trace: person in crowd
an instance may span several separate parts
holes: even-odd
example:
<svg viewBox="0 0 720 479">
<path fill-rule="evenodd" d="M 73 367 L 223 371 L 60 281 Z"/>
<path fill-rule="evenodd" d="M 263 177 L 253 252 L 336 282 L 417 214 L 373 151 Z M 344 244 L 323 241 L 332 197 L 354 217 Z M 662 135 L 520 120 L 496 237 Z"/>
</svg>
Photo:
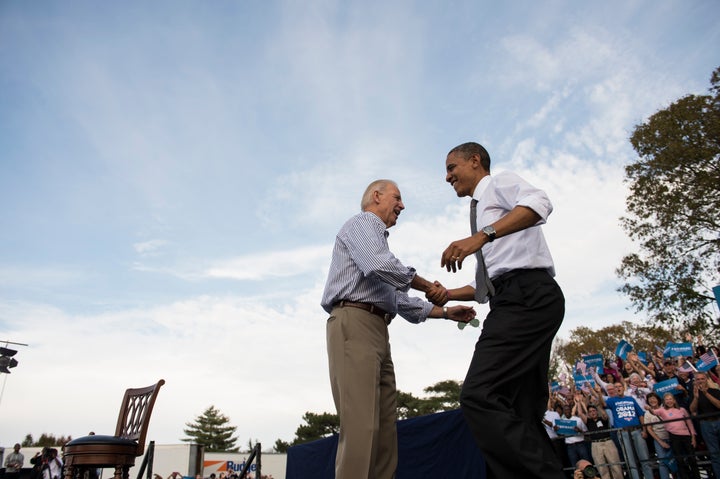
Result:
<svg viewBox="0 0 720 479">
<path fill-rule="evenodd" d="M 673 393 L 678 404 L 681 407 L 689 410 L 689 406 L 691 399 L 691 395 L 694 385 L 694 371 L 690 371 L 677 367 L 676 368 L 676 377 L 678 381 L 678 392 Z"/>
<path fill-rule="evenodd" d="M 431 317 L 467 322 L 474 318 L 476 312 L 469 306 L 442 307 L 408 295 L 410 288 L 425 292 L 434 303 L 445 304 L 448 292 L 438 283 L 432 283 L 419 276 L 414 268 L 403 265 L 390 251 L 387 240 L 388 229 L 395 225 L 400 214 L 405 208 L 398 186 L 393 180 L 375 180 L 367 187 L 361 201 L 361 211 L 346 222 L 336 236 L 327 280 L 321 302 L 322 307 L 329 315 L 326 324 L 326 336 L 331 388 L 340 423 L 340 429 L 335 468 L 337 478 L 359 478 L 390 479 L 395 476 L 398 456 L 396 422 L 397 390 L 389 340 L 388 325 L 396 314 L 413 323 L 420 323 Z"/>
<path fill-rule="evenodd" d="M 16 443 L 13 448 L 13 452 L 9 454 L 5 459 L 4 466 L 5 464 L 5 479 L 19 479 L 21 470 L 24 464 L 24 455 L 20 452 L 21 446 L 19 443 Z"/>
<path fill-rule="evenodd" d="M 598 470 L 597 471 L 590 461 L 584 459 L 580 459 L 576 464 L 575 469 L 573 475 L 573 479 L 597 478 L 601 478 L 603 477 Z"/>
<path fill-rule="evenodd" d="M 670 479 L 670 473 L 677 469 L 670 446 L 669 433 L 666 431 L 665 424 L 661 422 L 661 418 L 654 414 L 654 410 L 662 406 L 662 401 L 656 393 L 652 392 L 646 396 L 646 410 L 644 422 L 648 435 L 654 440 L 654 449 L 658 462 L 658 467 L 660 479 Z"/>
<path fill-rule="evenodd" d="M 676 377 L 676 362 L 671 358 L 664 358 L 662 370 L 656 373 L 656 382 L 661 382 L 666 380 L 671 379 Z"/>
<path fill-rule="evenodd" d="M 460 399 L 462 411 L 486 462 L 488 479 L 517 477 L 550 479 L 563 478 L 562 468 L 547 437 L 540 426 L 548 397 L 546 388 L 552 342 L 564 318 L 565 304 L 563 293 L 554 279 L 554 264 L 541 228 L 552 211 L 552 205 L 546 193 L 508 170 L 491 176 L 490 156 L 482 145 L 470 141 L 454 148 L 446 156 L 446 180 L 460 197 L 471 197 L 470 214 L 471 236 L 453 242 L 442 252 L 441 265 L 454 272 L 461 268 L 465 259 L 471 255 L 476 257 L 476 283 L 448 291 L 451 299 L 489 302 L 490 308 L 464 381 Z"/>
<path fill-rule="evenodd" d="M 575 422 L 574 430 L 577 434 L 573 435 L 565 436 L 564 439 L 567 453 L 570 464 L 575 464 L 578 460 L 583 459 L 590 460 L 583 433 L 587 431 L 587 427 L 581 418 L 576 415 L 578 402 L 577 399 L 572 407 L 568 404 L 563 406 L 563 414 L 561 419 L 569 420 Z"/>
<path fill-rule="evenodd" d="M 646 404 L 646 395 L 652 392 L 652 390 L 637 372 L 633 372 L 628 377 L 627 381 L 629 384 L 626 390 L 625 395 L 633 398 L 637 401 L 641 408 L 644 408 Z"/>
<path fill-rule="evenodd" d="M 611 390 L 614 396 L 609 396 L 604 398 L 613 419 L 614 428 L 623 428 L 618 432 L 618 436 L 632 479 L 640 479 L 640 468 L 645 479 L 654 479 L 649 453 L 645 439 L 646 435 L 643 425 L 643 417 L 645 413 L 634 398 L 625 396 L 624 385 L 618 381 Z"/>
<path fill-rule="evenodd" d="M 584 400 L 575 400 L 578 407 L 577 413 L 581 420 L 585 423 L 589 438 L 591 442 L 591 452 L 592 458 L 602 477 L 614 479 L 623 479 L 623 473 L 621 465 L 621 460 L 616 446 L 611 437 L 609 419 L 603 407 L 604 403 L 601 395 L 597 395 L 600 405 L 590 404 L 586 406 Z M 595 397 L 594 390 L 591 394 Z"/>
<path fill-rule="evenodd" d="M 565 455 L 566 457 L 564 438 L 560 437 L 555 430 L 555 421 L 561 418 L 563 410 L 562 405 L 554 394 L 550 394 L 547 405 L 547 409 L 542 420 L 542 422 L 547 434 L 551 441 L 557 458 L 562 464 L 565 460 Z"/>
<path fill-rule="evenodd" d="M 699 422 L 701 435 L 709 453 L 713 471 L 716 478 L 720 478 L 720 389 L 709 387 L 709 381 L 708 374 L 704 372 L 696 372 L 692 400 L 689 407 L 691 414 L 699 416 Z"/>
<path fill-rule="evenodd" d="M 673 393 L 668 392 L 663 395 L 663 406 L 650 410 L 665 422 L 665 428 L 669 435 L 670 439 L 670 446 L 678 466 L 678 472 L 680 479 L 699 479 L 700 477 L 698 466 L 695 457 L 696 435 L 693 423 L 689 418 L 688 412 L 683 408 L 679 406 Z"/>
<path fill-rule="evenodd" d="M 58 452 L 56 448 L 44 447 L 41 452 L 38 452 L 30 461 L 35 467 L 39 469 L 41 479 L 62 479 L 62 474 L 63 462 L 58 456 Z"/>
<path fill-rule="evenodd" d="M 648 361 L 648 363 L 646 366 L 641 360 L 637 353 L 629 352 L 627 355 L 627 359 L 626 364 L 629 364 L 632 371 L 629 375 L 630 377 L 634 373 L 638 374 L 641 378 L 645 379 L 649 375 L 653 381 L 655 377 L 654 364 L 652 361 Z"/>
<path fill-rule="evenodd" d="M 605 379 L 609 383 L 613 383 L 621 379 L 621 375 L 618 369 L 618 365 L 616 361 L 611 361 L 610 359 L 606 359 L 603 368 L 606 377 L 609 373 L 612 377 L 612 379 Z"/>
</svg>

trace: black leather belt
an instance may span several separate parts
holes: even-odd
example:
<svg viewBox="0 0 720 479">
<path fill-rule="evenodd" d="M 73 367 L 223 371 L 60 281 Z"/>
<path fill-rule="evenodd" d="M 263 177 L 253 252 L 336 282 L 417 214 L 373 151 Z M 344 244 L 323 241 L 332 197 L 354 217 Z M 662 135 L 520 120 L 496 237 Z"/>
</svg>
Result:
<svg viewBox="0 0 720 479">
<path fill-rule="evenodd" d="M 524 274 L 538 272 L 543 272 L 547 273 L 548 270 L 544 268 L 536 268 L 534 269 L 516 269 L 508 271 L 492 279 L 491 281 L 496 288 L 498 288 L 499 284 L 511 278 Z"/>
<path fill-rule="evenodd" d="M 388 326 L 393 319 L 394 315 L 372 304 L 359 302 L 354 302 L 343 300 L 335 304 L 334 307 L 351 307 L 365 310 L 383 319 Z"/>
<path fill-rule="evenodd" d="M 611 438 L 605 438 L 603 439 L 595 439 L 590 441 L 594 443 L 599 442 L 605 442 L 611 440 Z"/>
</svg>

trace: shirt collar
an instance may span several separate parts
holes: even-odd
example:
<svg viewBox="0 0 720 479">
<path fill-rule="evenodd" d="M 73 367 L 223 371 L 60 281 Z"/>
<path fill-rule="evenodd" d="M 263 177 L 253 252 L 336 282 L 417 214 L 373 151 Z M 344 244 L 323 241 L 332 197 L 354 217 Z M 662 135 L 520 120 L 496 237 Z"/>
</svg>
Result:
<svg viewBox="0 0 720 479">
<path fill-rule="evenodd" d="M 472 195 L 472 199 L 479 200 L 485 191 L 488 187 L 492 177 L 488 174 L 481 179 L 478 183 Z"/>
</svg>

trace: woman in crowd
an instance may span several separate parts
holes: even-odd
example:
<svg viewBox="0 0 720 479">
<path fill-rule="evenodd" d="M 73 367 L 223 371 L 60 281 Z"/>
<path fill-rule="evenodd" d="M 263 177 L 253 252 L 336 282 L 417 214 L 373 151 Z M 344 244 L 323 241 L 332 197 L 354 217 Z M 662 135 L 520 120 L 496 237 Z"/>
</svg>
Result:
<svg viewBox="0 0 720 479">
<path fill-rule="evenodd" d="M 698 466 L 695 457 L 696 437 L 696 433 L 692 422 L 687 411 L 679 406 L 673 394 L 668 392 L 663 397 L 663 403 L 662 407 L 652 408 L 648 402 L 648 406 L 651 412 L 663 420 L 669 422 L 665 423 L 665 429 L 669 434 L 670 446 L 678 465 L 678 471 L 680 479 L 700 479 Z"/>
<path fill-rule="evenodd" d="M 658 459 L 658 464 L 660 479 L 670 479 L 670 472 L 677 471 L 677 465 L 674 460 L 670 444 L 669 433 L 666 431 L 664 423 L 660 423 L 661 418 L 655 415 L 653 411 L 661 407 L 661 399 L 656 393 L 652 392 L 646 396 L 647 407 L 647 411 L 644 416 L 644 424 L 648 433 L 653 438 L 655 453 Z"/>
</svg>

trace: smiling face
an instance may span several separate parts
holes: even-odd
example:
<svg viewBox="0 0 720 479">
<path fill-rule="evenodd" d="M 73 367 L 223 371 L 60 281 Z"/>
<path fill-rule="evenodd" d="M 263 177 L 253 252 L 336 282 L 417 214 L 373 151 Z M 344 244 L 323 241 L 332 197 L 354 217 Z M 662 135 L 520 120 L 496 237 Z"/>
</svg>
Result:
<svg viewBox="0 0 720 479">
<path fill-rule="evenodd" d="M 479 155 L 473 154 L 467 154 L 458 152 L 448 154 L 446 161 L 446 181 L 453 187 L 458 197 L 471 196 L 480 180 L 489 173 L 482 167 Z"/>
<path fill-rule="evenodd" d="M 374 191 L 374 207 L 370 209 L 385 223 L 385 225 L 389 228 L 395 225 L 400 214 L 404 207 L 398 186 L 388 182 L 381 191 Z"/>
</svg>

